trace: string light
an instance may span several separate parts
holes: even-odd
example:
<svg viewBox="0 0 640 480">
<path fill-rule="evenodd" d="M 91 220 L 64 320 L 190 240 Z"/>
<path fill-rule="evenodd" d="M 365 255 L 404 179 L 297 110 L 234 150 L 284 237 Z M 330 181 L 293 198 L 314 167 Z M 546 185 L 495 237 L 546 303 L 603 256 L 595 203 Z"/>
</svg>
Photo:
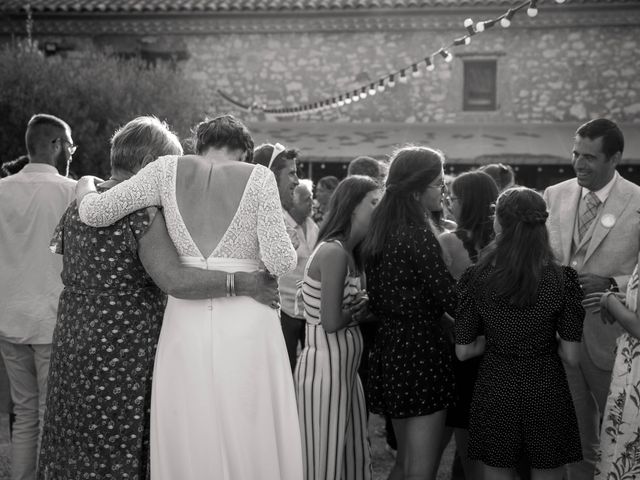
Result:
<svg viewBox="0 0 640 480">
<path fill-rule="evenodd" d="M 467 30 L 467 31 L 470 36 L 475 34 L 474 23 L 472 19 L 470 18 L 466 18 L 463 24 L 463 25 Z"/>
<path fill-rule="evenodd" d="M 438 53 L 444 58 L 445 62 L 450 63 L 453 59 L 452 53 L 448 52 L 444 47 L 440 49 Z"/>
<path fill-rule="evenodd" d="M 515 10 L 509 9 L 505 15 L 501 18 L 500 22 L 502 27 L 504 28 L 508 28 L 511 24 L 511 20 L 515 14 Z"/>
<path fill-rule="evenodd" d="M 436 68 L 435 67 L 431 58 L 432 57 L 426 57 L 425 60 L 426 66 L 426 70 L 428 71 L 432 71 Z"/>
<path fill-rule="evenodd" d="M 395 85 L 395 78 L 393 74 L 391 74 L 387 83 L 387 85 L 391 88 L 393 88 Z"/>
<path fill-rule="evenodd" d="M 409 79 L 408 72 L 410 72 L 412 77 L 419 77 L 423 74 L 419 67 L 421 62 L 416 62 L 367 85 L 359 86 L 351 92 L 344 92 L 340 95 L 313 103 L 298 106 L 291 108 L 267 109 L 265 105 L 240 103 L 219 90 L 217 92 L 223 99 L 246 111 L 262 112 L 275 115 L 290 115 L 305 112 L 322 110 L 344 106 L 376 94 L 384 92 L 387 87 L 392 88 L 396 85 L 396 78 L 401 83 L 407 83 Z M 540 0 L 523 0 L 520 4 L 508 10 L 503 14 L 495 18 L 481 21 L 475 23 L 470 17 L 464 20 L 463 25 L 468 33 L 453 40 L 451 44 L 443 46 L 438 50 L 424 58 L 425 69 L 430 72 L 435 69 L 434 56 L 440 54 L 447 63 L 453 62 L 453 56 L 447 48 L 469 45 L 471 41 L 471 36 L 485 31 L 499 22 L 503 28 L 508 28 L 511 24 L 512 20 L 516 13 L 526 8 L 528 16 L 533 18 L 539 14 L 537 6 Z M 554 0 L 558 4 L 564 4 L 567 0 Z"/>
</svg>

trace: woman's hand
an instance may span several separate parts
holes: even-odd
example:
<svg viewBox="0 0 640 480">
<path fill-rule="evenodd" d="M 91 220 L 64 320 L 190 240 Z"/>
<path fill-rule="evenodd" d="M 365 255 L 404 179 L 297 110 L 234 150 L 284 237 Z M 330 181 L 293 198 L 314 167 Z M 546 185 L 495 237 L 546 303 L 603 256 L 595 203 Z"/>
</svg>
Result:
<svg viewBox="0 0 640 480">
<path fill-rule="evenodd" d="M 280 298 L 277 278 L 265 270 L 250 273 L 254 276 L 255 282 L 255 289 L 252 298 L 261 303 L 274 309 L 280 308 Z"/>
<path fill-rule="evenodd" d="M 353 320 L 357 322 L 364 321 L 370 314 L 368 307 L 369 299 L 366 290 L 361 290 L 357 292 L 357 293 L 353 302 L 349 305 L 348 309 L 351 314 Z"/>
<path fill-rule="evenodd" d="M 604 322 L 613 324 L 615 320 L 608 310 L 607 305 L 610 300 L 608 297 L 613 296 L 617 298 L 623 305 L 625 301 L 625 294 L 621 292 L 595 292 L 586 295 L 581 303 L 585 309 L 589 309 L 595 313 L 600 313 L 601 318 Z"/>
<path fill-rule="evenodd" d="M 92 176 L 82 176 L 78 181 L 76 185 L 75 191 L 76 195 L 76 201 L 78 205 L 79 205 L 84 197 L 85 196 L 90 193 L 96 193 L 97 190 L 95 185 L 99 183 L 103 183 L 104 181 L 98 177 Z"/>
</svg>

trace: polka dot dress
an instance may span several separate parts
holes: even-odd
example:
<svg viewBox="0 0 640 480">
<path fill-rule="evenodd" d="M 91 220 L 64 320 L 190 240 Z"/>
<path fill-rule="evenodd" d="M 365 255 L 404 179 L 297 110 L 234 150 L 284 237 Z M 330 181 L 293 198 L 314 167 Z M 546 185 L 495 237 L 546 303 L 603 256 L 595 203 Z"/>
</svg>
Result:
<svg viewBox="0 0 640 480">
<path fill-rule="evenodd" d="M 564 340 L 577 342 L 581 340 L 584 311 L 581 302 L 583 296 L 575 270 L 564 266 L 562 285 L 556 270 L 551 267 L 544 268 L 536 303 L 529 307 L 516 307 L 483 288 L 490 272 L 486 270 L 474 279 L 475 266 L 465 272 L 458 284 L 459 303 L 456 313 L 456 344 L 470 344 L 478 335 L 485 334 L 487 343 L 473 395 L 470 417 L 469 457 L 496 468 L 514 468 L 522 456 L 528 458 L 532 467 L 538 469 L 550 469 L 581 460 L 582 456 L 576 417 L 563 365 L 557 351 L 556 331 Z"/>
<path fill-rule="evenodd" d="M 448 407 L 452 404 L 454 395 L 454 382 L 451 344 L 446 338 L 441 323 L 441 318 L 444 312 L 454 313 L 456 300 L 453 281 L 442 259 L 440 247 L 435 236 L 428 227 L 408 226 L 388 235 L 382 255 L 378 258 L 370 261 L 366 268 L 371 310 L 381 322 L 370 358 L 369 389 L 370 410 L 380 414 L 387 414 L 396 419 L 430 414 Z"/>
<path fill-rule="evenodd" d="M 137 241 L 149 227 L 149 216 L 146 210 L 138 211 L 107 228 L 90 228 L 81 223 L 74 202 L 63 217 L 52 241 L 52 248 L 58 253 L 64 253 L 62 277 L 65 287 L 60 299 L 57 324 L 54 333 L 42 446 L 39 460 L 38 479 L 145 479 L 148 475 L 149 440 L 149 416 L 153 363 L 164 310 L 165 298 L 146 273 L 137 256 Z"/>
</svg>

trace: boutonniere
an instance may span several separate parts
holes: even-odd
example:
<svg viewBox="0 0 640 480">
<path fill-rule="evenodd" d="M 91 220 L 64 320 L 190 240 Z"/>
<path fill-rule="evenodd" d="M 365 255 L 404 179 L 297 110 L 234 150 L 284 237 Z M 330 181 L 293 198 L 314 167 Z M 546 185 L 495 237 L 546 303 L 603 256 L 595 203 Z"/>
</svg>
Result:
<svg viewBox="0 0 640 480">
<path fill-rule="evenodd" d="M 612 214 L 606 214 L 602 216 L 601 220 L 601 224 L 606 228 L 610 228 L 614 226 L 616 222 L 616 217 Z"/>
</svg>

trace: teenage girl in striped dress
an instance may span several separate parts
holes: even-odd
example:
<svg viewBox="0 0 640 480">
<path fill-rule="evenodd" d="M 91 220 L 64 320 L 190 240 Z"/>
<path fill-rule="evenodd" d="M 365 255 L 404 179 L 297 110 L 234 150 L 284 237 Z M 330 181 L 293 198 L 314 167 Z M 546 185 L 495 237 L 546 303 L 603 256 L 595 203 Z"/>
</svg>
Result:
<svg viewBox="0 0 640 480">
<path fill-rule="evenodd" d="M 356 252 L 368 229 L 372 212 L 381 195 L 378 184 L 367 176 L 352 176 L 342 181 L 331 197 L 328 214 L 319 233 L 318 245 L 307 263 L 303 280 L 304 315 L 306 320 L 306 340 L 295 370 L 296 391 L 303 448 L 305 480 L 371 480 L 370 449 L 367 434 L 367 417 L 363 390 L 357 372 L 362 352 L 362 337 L 358 323 L 369 318 L 363 269 Z"/>
</svg>

